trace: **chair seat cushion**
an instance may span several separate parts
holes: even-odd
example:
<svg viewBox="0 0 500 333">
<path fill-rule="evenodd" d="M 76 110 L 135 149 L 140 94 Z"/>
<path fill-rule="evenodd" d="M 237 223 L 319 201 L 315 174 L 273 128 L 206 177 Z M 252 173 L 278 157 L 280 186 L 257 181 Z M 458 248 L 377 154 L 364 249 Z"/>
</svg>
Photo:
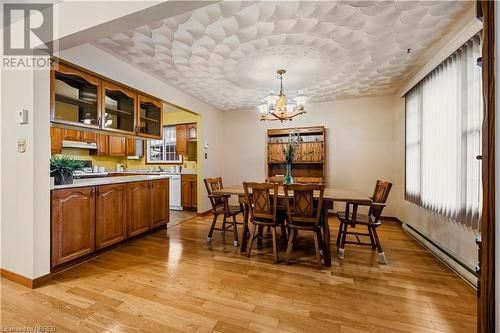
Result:
<svg viewBox="0 0 500 333">
<path fill-rule="evenodd" d="M 236 215 L 240 213 L 242 213 L 242 208 L 241 210 L 240 206 L 231 206 L 230 204 L 229 209 L 228 216 L 231 216 Z M 216 214 L 224 214 L 225 212 L 225 208 L 222 204 L 215 209 Z"/>
<path fill-rule="evenodd" d="M 372 222 L 367 214 L 356 214 L 356 220 L 352 222 L 352 213 L 347 220 L 345 212 L 337 212 L 337 216 L 341 222 L 351 224 L 371 225 L 375 225 L 376 226 L 381 224 L 380 221 L 374 222 Z"/>
</svg>

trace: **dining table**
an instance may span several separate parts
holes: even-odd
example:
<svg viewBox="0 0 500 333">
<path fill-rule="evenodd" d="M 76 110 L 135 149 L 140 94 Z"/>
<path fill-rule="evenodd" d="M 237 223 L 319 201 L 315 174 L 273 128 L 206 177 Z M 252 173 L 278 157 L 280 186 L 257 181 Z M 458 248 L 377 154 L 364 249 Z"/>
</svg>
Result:
<svg viewBox="0 0 500 333">
<path fill-rule="evenodd" d="M 326 187 L 323 196 L 324 221 L 323 236 L 324 241 L 323 248 L 324 265 L 330 268 L 331 264 L 330 228 L 329 230 L 328 216 L 329 210 L 333 208 L 334 202 L 348 202 L 360 205 L 370 205 L 372 202 L 370 196 L 354 190 L 332 187 Z M 249 221 L 249 204 L 244 191 L 243 184 L 221 188 L 212 192 L 216 195 L 237 196 L 239 203 L 243 205 L 244 209 L 244 216 L 242 240 L 240 246 L 240 252 L 245 252 L 248 240 L 250 235 L 248 223 Z M 283 186 L 280 184 L 278 197 L 284 199 L 285 195 Z M 319 191 L 315 191 L 314 196 L 319 198 Z M 288 194 L 293 198 L 293 193 L 291 192 Z"/>
</svg>

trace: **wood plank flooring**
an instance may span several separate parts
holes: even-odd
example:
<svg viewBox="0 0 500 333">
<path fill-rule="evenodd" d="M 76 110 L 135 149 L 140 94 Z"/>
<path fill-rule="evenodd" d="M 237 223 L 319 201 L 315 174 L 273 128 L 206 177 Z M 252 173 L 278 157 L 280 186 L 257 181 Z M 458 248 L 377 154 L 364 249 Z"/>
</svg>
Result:
<svg viewBox="0 0 500 333">
<path fill-rule="evenodd" d="M 347 245 L 343 262 L 334 257 L 331 269 L 318 270 L 314 266 L 314 249 L 311 234 L 300 233 L 291 266 L 272 264 L 271 240 L 263 240 L 262 247 L 256 246 L 251 259 L 239 254 L 232 244 L 232 234 L 216 232 L 211 243 L 206 242 L 211 217 L 195 217 L 190 220 L 133 242 L 57 275 L 50 284 L 31 290 L 6 280 L 1 279 L 1 327 L 52 326 L 59 332 L 336 332 L 349 333 L 372 332 L 474 332 L 476 323 L 476 302 L 475 291 L 407 236 L 399 225 L 393 222 L 386 222 L 379 230 L 389 265 L 378 265 L 376 253 L 369 248 Z M 332 219 L 332 243 L 335 238 L 338 223 Z M 284 250 L 279 254 L 284 258 Z"/>
</svg>

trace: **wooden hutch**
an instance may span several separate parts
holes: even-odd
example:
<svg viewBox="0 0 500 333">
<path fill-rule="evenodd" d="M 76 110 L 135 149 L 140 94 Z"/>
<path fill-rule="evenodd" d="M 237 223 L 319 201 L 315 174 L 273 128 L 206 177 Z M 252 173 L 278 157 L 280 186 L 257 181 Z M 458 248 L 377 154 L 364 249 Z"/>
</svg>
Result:
<svg viewBox="0 0 500 333">
<path fill-rule="evenodd" d="M 326 129 L 322 126 L 306 127 L 275 129 L 269 129 L 267 132 L 267 178 L 284 175 L 286 172 L 286 166 L 283 153 L 281 147 L 288 143 L 288 138 L 290 133 L 300 133 L 300 139 L 298 151 L 292 165 L 292 175 L 295 177 L 309 177 L 322 178 L 326 183 Z"/>
</svg>

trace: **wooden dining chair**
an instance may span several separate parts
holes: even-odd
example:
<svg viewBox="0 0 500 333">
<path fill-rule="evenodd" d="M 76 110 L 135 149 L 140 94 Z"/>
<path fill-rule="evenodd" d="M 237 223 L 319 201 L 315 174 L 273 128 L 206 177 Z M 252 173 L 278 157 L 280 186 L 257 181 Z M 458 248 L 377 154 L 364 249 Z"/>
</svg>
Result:
<svg viewBox="0 0 500 333">
<path fill-rule="evenodd" d="M 358 206 L 362 204 L 350 202 L 346 202 L 346 207 L 344 212 L 338 212 L 337 215 L 340 222 L 339 230 L 337 238 L 338 258 L 344 259 L 344 254 L 345 244 L 353 244 L 370 246 L 378 251 L 379 262 L 383 264 L 387 264 L 387 261 L 377 233 L 377 229 L 381 224 L 380 218 L 388 197 L 392 184 L 388 182 L 377 180 L 373 196 L 371 197 L 372 202 L 369 206 L 369 210 L 367 215 L 357 213 Z M 349 227 L 354 228 L 358 225 L 367 226 L 367 233 L 359 232 L 353 232 L 347 231 Z M 362 242 L 358 236 L 368 236 L 370 239 L 370 243 Z M 347 241 L 345 237 L 349 234 L 355 236 L 356 241 Z M 352 212 L 349 210 L 352 205 Z"/>
<path fill-rule="evenodd" d="M 229 195 L 214 194 L 213 191 L 223 189 L 222 177 L 217 177 L 215 178 L 210 178 L 204 179 L 205 186 L 208 194 L 208 197 L 212 207 L 213 220 L 207 237 L 208 241 L 211 241 L 213 232 L 215 230 L 224 232 L 227 230 L 233 230 L 233 245 L 238 247 L 239 243 L 238 238 L 236 215 L 243 213 L 243 207 L 241 203 L 239 206 L 230 206 L 228 202 Z M 216 228 L 216 223 L 219 215 L 223 215 L 222 228 Z M 232 218 L 232 222 L 226 226 L 227 218 Z"/>
<path fill-rule="evenodd" d="M 322 236 L 321 232 L 323 224 L 322 215 L 323 198 L 325 189 L 325 185 L 309 184 L 294 184 L 292 185 L 284 185 L 285 199 L 285 203 L 288 217 L 287 221 L 288 235 L 288 244 L 286 253 L 285 262 L 287 265 L 291 253 L 295 236 L 299 230 L 313 231 L 316 258 L 318 269 L 322 268 L 320 248 L 322 248 Z M 316 199 L 314 195 L 315 190 L 319 195 Z M 289 195 L 292 191 L 292 196 Z"/>
<path fill-rule="evenodd" d="M 263 227 L 270 227 L 272 232 L 273 250 L 273 258 L 275 263 L 279 262 L 278 248 L 277 227 L 281 227 L 282 235 L 286 232 L 283 217 L 278 211 L 278 197 L 279 185 L 276 183 L 265 183 L 243 182 L 244 191 L 249 205 L 250 217 L 250 221 L 253 225 L 253 231 L 251 235 L 250 243 L 247 252 L 247 256 L 250 257 L 253 245 L 255 239 L 262 237 L 262 232 L 258 232 L 258 230 L 262 230 Z"/>
</svg>

